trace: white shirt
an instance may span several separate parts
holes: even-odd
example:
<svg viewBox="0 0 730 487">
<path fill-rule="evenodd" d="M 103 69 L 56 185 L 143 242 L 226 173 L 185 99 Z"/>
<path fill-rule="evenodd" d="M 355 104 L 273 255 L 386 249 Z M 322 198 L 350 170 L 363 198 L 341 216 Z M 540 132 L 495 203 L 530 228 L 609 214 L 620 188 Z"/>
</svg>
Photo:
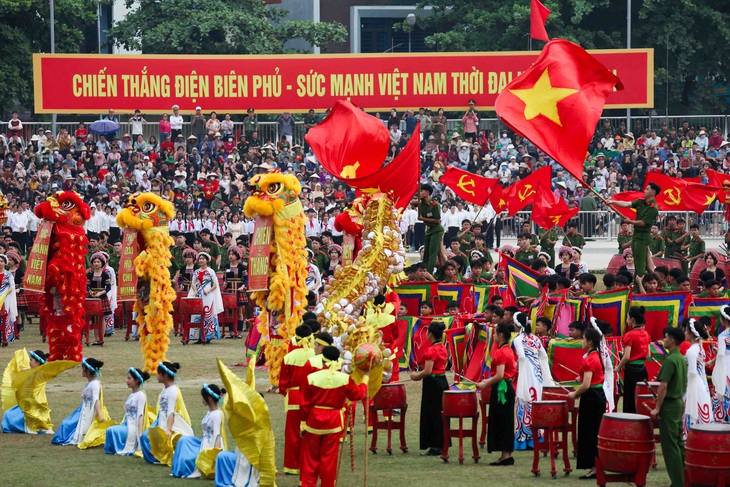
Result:
<svg viewBox="0 0 730 487">
<path fill-rule="evenodd" d="M 318 236 L 321 232 L 321 225 L 319 221 L 315 218 L 311 220 L 308 220 L 305 224 L 305 233 L 306 237 L 310 237 Z"/>
<path fill-rule="evenodd" d="M 450 227 L 454 227 L 461 228 L 461 221 L 458 212 L 452 213 L 450 209 L 444 216 L 444 226 L 448 228 Z"/>
<path fill-rule="evenodd" d="M 13 212 L 8 214 L 7 225 L 11 228 L 12 232 L 24 232 L 28 230 L 29 226 L 29 222 L 27 216 L 23 213 L 19 213 Z"/>
<path fill-rule="evenodd" d="M 171 129 L 174 130 L 182 130 L 183 122 L 183 117 L 179 115 L 174 115 L 174 114 L 169 116 L 169 120 Z"/>
<path fill-rule="evenodd" d="M 101 215 L 96 211 L 87 221 L 85 225 L 86 232 L 91 232 L 98 233 L 102 230 L 102 221 Z"/>
<path fill-rule="evenodd" d="M 404 210 L 402 217 L 402 220 L 401 220 L 406 227 L 406 229 L 411 226 L 415 225 L 417 221 L 417 210 L 409 207 Z"/>
<path fill-rule="evenodd" d="M 345 233 L 344 232 L 336 230 L 334 223 L 335 221 L 335 217 L 332 217 L 328 219 L 327 227 L 331 232 L 333 236 L 341 236 Z"/>
<path fill-rule="evenodd" d="M 40 221 L 40 219 L 32 212 L 33 211 L 27 210 L 24 212 L 28 219 L 29 223 L 29 227 L 30 231 L 35 232 L 38 230 L 38 225 Z"/>
</svg>

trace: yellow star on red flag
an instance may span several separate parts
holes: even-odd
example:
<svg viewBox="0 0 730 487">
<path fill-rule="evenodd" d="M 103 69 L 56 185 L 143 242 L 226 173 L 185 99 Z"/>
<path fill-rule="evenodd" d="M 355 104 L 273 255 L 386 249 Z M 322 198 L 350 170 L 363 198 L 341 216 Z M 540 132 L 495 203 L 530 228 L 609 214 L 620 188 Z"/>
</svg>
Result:
<svg viewBox="0 0 730 487">
<path fill-rule="evenodd" d="M 557 105 L 560 101 L 569 96 L 580 91 L 578 89 L 554 87 L 551 81 L 547 67 L 532 88 L 526 89 L 514 89 L 508 90 L 525 103 L 524 116 L 526 120 L 530 120 L 540 115 L 542 115 L 560 126 L 562 126 Z"/>
</svg>

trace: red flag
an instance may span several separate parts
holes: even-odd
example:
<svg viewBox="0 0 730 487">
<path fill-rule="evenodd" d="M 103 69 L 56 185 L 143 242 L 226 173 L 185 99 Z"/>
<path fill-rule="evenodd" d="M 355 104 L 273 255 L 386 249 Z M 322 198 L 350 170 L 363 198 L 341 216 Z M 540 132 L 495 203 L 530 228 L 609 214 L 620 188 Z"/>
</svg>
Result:
<svg viewBox="0 0 730 487">
<path fill-rule="evenodd" d="M 524 179 L 519 181 L 504 189 L 502 198 L 506 201 L 508 209 L 508 213 L 511 217 L 517 212 L 521 210 L 535 201 L 535 196 L 542 185 L 549 190 L 551 189 L 551 181 L 552 171 L 550 166 L 546 166 L 535 171 Z"/>
<path fill-rule="evenodd" d="M 482 206 L 485 204 L 495 186 L 500 180 L 482 177 L 455 167 L 449 167 L 439 180 L 439 183 L 443 183 L 455 192 L 456 196 L 469 202 Z"/>
<path fill-rule="evenodd" d="M 712 187 L 717 190 L 716 193 L 719 200 L 724 203 L 726 198 L 725 193 L 723 189 L 723 184 L 730 185 L 730 175 L 713 170 L 707 168 L 706 172 L 709 180 L 708 186 Z"/>
<path fill-rule="evenodd" d="M 530 35 L 532 39 L 540 40 L 548 42 L 549 38 L 545 28 L 545 24 L 551 12 L 549 9 L 538 0 L 531 0 L 530 21 Z"/>
<path fill-rule="evenodd" d="M 648 173 L 645 180 L 645 186 L 651 182 L 658 184 L 661 190 L 656 196 L 657 205 L 659 210 L 664 211 L 691 211 L 700 215 L 705 211 L 714 200 L 717 192 L 717 188 L 697 183 L 688 182 L 680 179 L 658 173 Z"/>
<path fill-rule="evenodd" d="M 632 202 L 632 201 L 645 198 L 644 193 L 639 191 L 628 191 L 626 192 L 622 192 L 614 195 L 610 198 L 613 200 L 628 202 Z M 632 208 L 623 208 L 616 206 L 611 207 L 618 212 L 623 216 L 628 219 L 632 220 L 636 219 L 636 210 Z"/>
<path fill-rule="evenodd" d="M 536 62 L 527 70 L 509 84 L 499 95 L 495 103 L 497 113 L 504 123 L 527 138 L 559 163 L 578 179 L 582 181 L 583 165 L 587 149 L 601 115 L 607 97 L 614 89 L 623 90 L 622 81 L 579 46 L 566 40 L 556 39 L 547 43 Z"/>
<path fill-rule="evenodd" d="M 563 226 L 578 213 L 579 208 L 570 209 L 563 198 L 559 198 L 550 190 L 550 186 L 543 185 L 538 187 L 538 191 L 534 200 L 531 220 L 544 229 L 549 229 L 555 226 Z"/>
<path fill-rule="evenodd" d="M 360 178 L 344 180 L 347 184 L 361 192 L 372 194 L 378 192 L 389 193 L 394 200 L 396 208 L 405 208 L 419 187 L 420 171 L 420 121 L 416 127 L 411 138 L 401 152 L 387 165 L 373 174 Z"/>
<path fill-rule="evenodd" d="M 489 197 L 489 202 L 492 206 L 496 213 L 500 213 L 507 209 L 508 206 L 504 196 L 504 188 L 498 183 L 492 190 Z"/>
<path fill-rule="evenodd" d="M 390 145 L 390 138 L 388 130 L 380 120 L 367 114 L 350 102 L 337 101 L 324 121 L 309 130 L 305 138 L 320 163 L 334 176 L 345 181 L 348 179 L 368 176 L 379 170 L 387 156 Z"/>
</svg>

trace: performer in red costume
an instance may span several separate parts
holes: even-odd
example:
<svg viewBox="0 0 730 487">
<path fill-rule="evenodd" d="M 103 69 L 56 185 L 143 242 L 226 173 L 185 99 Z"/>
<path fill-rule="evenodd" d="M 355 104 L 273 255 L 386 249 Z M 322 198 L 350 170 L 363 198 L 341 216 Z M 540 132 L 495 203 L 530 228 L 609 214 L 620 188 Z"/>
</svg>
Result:
<svg viewBox="0 0 730 487">
<path fill-rule="evenodd" d="M 301 402 L 301 386 L 307 379 L 307 361 L 316 354 L 312 346 L 312 331 L 307 325 L 301 325 L 295 331 L 296 335 L 291 344 L 297 348 L 285 354 L 281 370 L 279 388 L 279 392 L 286 397 L 285 406 L 286 414 L 284 452 L 284 472 L 288 475 L 298 475 L 300 470 L 300 462 L 301 436 L 300 426 L 303 419 L 300 408 Z"/>
<path fill-rule="evenodd" d="M 302 487 L 317 487 L 317 479 L 321 479 L 321 487 L 335 487 L 338 464 L 338 448 L 345 427 L 343 413 L 346 401 L 359 401 L 367 396 L 369 375 L 365 374 L 363 382 L 358 386 L 349 375 L 339 371 L 339 350 L 335 347 L 329 346 L 324 348 L 322 355 L 325 369 L 311 374 L 303 384 L 301 412 L 304 419 L 301 429 L 303 433 L 300 483 Z"/>
<path fill-rule="evenodd" d="M 50 356 L 49 360 L 70 360 L 81 362 L 82 356 L 81 334 L 85 324 L 85 312 L 84 308 L 87 284 L 85 268 L 88 240 L 83 226 L 90 216 L 90 208 L 75 191 L 58 191 L 34 209 L 36 216 L 54 222 L 49 249 L 44 301 L 41 313 L 48 324 L 47 330 Z"/>
</svg>

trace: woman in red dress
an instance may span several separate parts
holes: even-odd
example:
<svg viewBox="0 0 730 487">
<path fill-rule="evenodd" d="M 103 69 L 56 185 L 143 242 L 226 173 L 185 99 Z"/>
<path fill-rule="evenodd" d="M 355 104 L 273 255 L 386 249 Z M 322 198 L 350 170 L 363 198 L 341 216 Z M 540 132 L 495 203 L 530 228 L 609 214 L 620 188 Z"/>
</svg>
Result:
<svg viewBox="0 0 730 487">
<path fill-rule="evenodd" d="M 576 379 L 581 383 L 578 389 L 568 394 L 571 399 L 581 398 L 580 402 L 577 431 L 578 437 L 577 469 L 591 469 L 588 473 L 579 479 L 596 479 L 595 458 L 598 454 L 598 434 L 602 418 L 606 410 L 607 402 L 603 388 L 604 376 L 603 364 L 599 350 L 602 336 L 598 330 L 592 328 L 585 331 L 583 339 L 583 349 L 587 350 L 580 369 L 580 376 Z"/>
<path fill-rule="evenodd" d="M 441 322 L 433 321 L 428 326 L 427 338 L 432 345 L 424 352 L 422 370 L 409 373 L 413 381 L 423 380 L 420 420 L 420 449 L 426 451 L 420 455 L 427 456 L 437 456 L 441 455 L 444 441 L 441 414 L 443 392 L 449 389 L 445 375 L 447 352 L 442 340 L 445 325 Z"/>
<path fill-rule="evenodd" d="M 516 357 L 510 345 L 510 340 L 513 328 L 511 324 L 501 323 L 496 328 L 495 337 L 496 345 L 491 351 L 491 377 L 477 384 L 477 389 L 484 389 L 488 386 L 492 386 L 491 390 L 487 440 L 488 452 L 501 451 L 501 457 L 496 461 L 489 464 L 493 466 L 505 466 L 514 465 L 514 459 L 512 455 L 514 448 L 515 426 L 515 392 L 513 381 L 516 375 Z"/>
</svg>

